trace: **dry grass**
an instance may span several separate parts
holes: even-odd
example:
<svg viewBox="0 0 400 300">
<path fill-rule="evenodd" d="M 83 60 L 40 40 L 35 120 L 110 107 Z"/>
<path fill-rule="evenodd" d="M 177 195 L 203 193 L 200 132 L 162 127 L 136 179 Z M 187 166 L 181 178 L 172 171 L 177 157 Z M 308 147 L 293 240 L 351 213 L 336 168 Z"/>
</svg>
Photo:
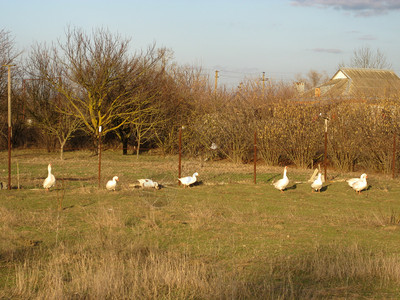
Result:
<svg viewBox="0 0 400 300">
<path fill-rule="evenodd" d="M 242 275 L 243 267 L 237 263 L 231 271 L 218 268 L 206 260 L 195 259 L 186 254 L 162 250 L 157 247 L 148 247 L 135 242 L 125 243 L 119 240 L 114 240 L 109 235 L 106 241 L 97 237 L 88 244 L 72 247 L 59 246 L 49 253 L 40 251 L 15 264 L 15 287 L 3 290 L 2 296 L 23 299 L 33 297 L 39 299 L 81 298 L 94 299 L 222 299 L 235 298 L 286 299 L 340 297 L 356 298 L 370 294 L 376 288 L 388 288 L 400 282 L 399 258 L 383 252 L 374 253 L 355 244 L 348 246 L 316 246 L 307 253 L 299 256 L 271 258 L 258 267 L 258 273 Z"/>
</svg>

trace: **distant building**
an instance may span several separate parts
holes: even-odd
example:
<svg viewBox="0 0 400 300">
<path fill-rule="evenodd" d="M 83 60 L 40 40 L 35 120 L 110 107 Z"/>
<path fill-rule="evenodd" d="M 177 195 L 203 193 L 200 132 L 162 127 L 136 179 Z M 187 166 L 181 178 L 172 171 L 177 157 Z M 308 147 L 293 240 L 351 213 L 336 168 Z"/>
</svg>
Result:
<svg viewBox="0 0 400 300">
<path fill-rule="evenodd" d="M 305 90 L 305 83 L 303 82 L 295 82 L 294 85 L 295 83 L 295 87 L 298 94 L 303 94 Z"/>
<path fill-rule="evenodd" d="M 353 99 L 381 99 L 400 95 L 400 78 L 396 75 L 394 71 L 389 70 L 373 69 L 347 68 L 340 68 L 330 80 L 312 89 L 298 95 L 295 100 L 311 100 L 321 100 L 319 101 L 328 100 Z"/>
</svg>

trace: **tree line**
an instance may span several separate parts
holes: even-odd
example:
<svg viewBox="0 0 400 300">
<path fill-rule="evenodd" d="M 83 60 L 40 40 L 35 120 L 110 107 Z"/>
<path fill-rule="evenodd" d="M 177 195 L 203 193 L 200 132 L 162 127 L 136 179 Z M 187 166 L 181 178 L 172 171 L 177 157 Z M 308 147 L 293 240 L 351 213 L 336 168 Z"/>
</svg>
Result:
<svg viewBox="0 0 400 300">
<path fill-rule="evenodd" d="M 12 98 L 13 147 L 37 147 L 45 145 L 48 151 L 60 150 L 61 159 L 65 148 L 71 149 L 84 148 L 96 151 L 100 134 L 106 147 L 121 148 L 123 154 L 128 154 L 128 149 L 134 149 L 136 156 L 143 149 L 157 149 L 163 154 L 173 154 L 177 152 L 177 135 L 181 129 L 184 155 L 209 159 L 228 159 L 241 163 L 250 161 L 253 156 L 255 131 L 258 142 L 259 158 L 271 165 L 294 164 L 300 167 L 309 167 L 320 161 L 323 148 L 323 120 L 317 116 L 322 112 L 330 116 L 329 129 L 329 161 L 334 168 L 349 171 L 359 167 L 388 172 L 391 168 L 392 136 L 398 132 L 399 119 L 397 99 L 384 99 L 370 104 L 362 98 L 324 103 L 298 103 L 291 100 L 296 94 L 296 89 L 291 83 L 253 80 L 246 80 L 235 89 L 229 90 L 221 86 L 216 90 L 203 75 L 200 67 L 179 65 L 174 62 L 172 50 L 159 48 L 154 44 L 143 50 L 132 50 L 131 40 L 111 33 L 104 29 L 95 29 L 90 34 L 78 28 L 67 28 L 64 39 L 50 45 L 42 44 L 33 45 L 29 54 L 22 57 L 16 48 L 11 33 L 4 30 L 0 30 L 0 59 L 3 64 L 14 64 Z M 0 149 L 7 148 L 7 75 L 4 67 L 0 73 L 1 102 L 0 111 Z M 312 70 L 304 77 L 298 76 L 309 88 L 327 79 L 326 75 Z M 351 64 L 355 63 L 366 54 L 361 51 L 355 52 Z M 383 53 L 377 52 L 380 63 L 386 63 Z M 376 59 L 367 51 L 371 63 L 376 63 Z"/>
</svg>

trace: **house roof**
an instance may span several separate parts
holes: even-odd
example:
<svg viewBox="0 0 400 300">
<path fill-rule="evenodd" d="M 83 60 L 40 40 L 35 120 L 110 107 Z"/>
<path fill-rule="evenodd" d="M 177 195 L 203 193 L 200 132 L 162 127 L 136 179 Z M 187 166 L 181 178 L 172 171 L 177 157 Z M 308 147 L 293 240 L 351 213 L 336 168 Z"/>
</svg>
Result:
<svg viewBox="0 0 400 300">
<path fill-rule="evenodd" d="M 321 98 L 364 98 L 373 99 L 393 96 L 400 94 L 400 78 L 391 70 L 371 69 L 341 68 L 335 74 L 329 81 L 311 90 L 307 91 L 299 97 L 306 98 L 320 98 L 315 96 L 319 93 Z"/>
</svg>

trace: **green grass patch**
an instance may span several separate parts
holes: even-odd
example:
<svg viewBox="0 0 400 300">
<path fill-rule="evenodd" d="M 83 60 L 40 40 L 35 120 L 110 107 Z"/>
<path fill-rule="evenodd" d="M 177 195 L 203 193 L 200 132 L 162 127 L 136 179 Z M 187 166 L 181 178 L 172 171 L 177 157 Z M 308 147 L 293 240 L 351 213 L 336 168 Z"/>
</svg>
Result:
<svg viewBox="0 0 400 300">
<path fill-rule="evenodd" d="M 17 180 L 16 163 L 18 159 L 20 190 L 0 190 L 0 298 L 17 298 L 164 299 L 214 299 L 395 298 L 399 297 L 400 261 L 398 242 L 400 233 L 400 183 L 374 173 L 368 176 L 370 187 L 359 196 L 343 181 L 354 174 L 330 174 L 334 180 L 327 182 L 322 193 L 312 193 L 310 184 L 306 182 L 313 171 L 290 168 L 288 174 L 291 181 L 286 191 L 282 193 L 273 188 L 271 182 L 282 177 L 282 168 L 258 167 L 257 185 L 253 184 L 252 165 L 235 165 L 225 161 L 182 160 L 184 176 L 199 172 L 199 184 L 185 189 L 177 183 L 177 158 L 143 155 L 139 157 L 108 151 L 103 152 L 101 188 L 98 190 L 98 160 L 88 152 L 66 152 L 64 161 L 60 161 L 57 154 L 25 150 L 13 151 L 12 182 L 15 187 Z M 52 163 L 58 185 L 49 192 L 44 191 L 41 184 L 46 176 L 48 162 Z M 152 178 L 164 186 L 159 190 L 145 190 L 135 187 L 138 178 Z M 121 178 L 116 192 L 105 191 L 105 182 L 115 175 Z M 6 152 L 1 152 L 0 158 L 1 181 L 6 181 Z"/>
</svg>

